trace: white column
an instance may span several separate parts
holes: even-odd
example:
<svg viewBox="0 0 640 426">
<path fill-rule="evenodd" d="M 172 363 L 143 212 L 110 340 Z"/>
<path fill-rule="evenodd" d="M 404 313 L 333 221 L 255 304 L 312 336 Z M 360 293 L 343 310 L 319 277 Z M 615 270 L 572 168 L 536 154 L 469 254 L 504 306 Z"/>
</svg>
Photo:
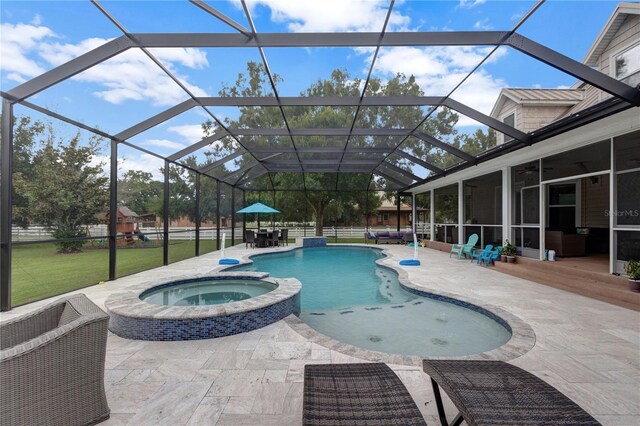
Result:
<svg viewBox="0 0 640 426">
<path fill-rule="evenodd" d="M 435 190 L 431 188 L 430 193 L 430 241 L 434 241 L 435 239 Z"/>
<path fill-rule="evenodd" d="M 510 228 L 511 230 L 512 201 L 511 198 L 512 194 L 511 187 L 511 167 L 504 167 L 502 170 L 502 240 L 509 239 L 511 242 Z"/>
<path fill-rule="evenodd" d="M 415 235 L 416 231 L 416 221 L 417 217 L 416 200 L 416 194 L 412 192 L 412 231 Z"/>
<path fill-rule="evenodd" d="M 609 268 L 611 274 L 614 273 L 615 265 L 617 257 L 617 248 L 614 237 L 615 232 L 613 229 L 615 225 L 616 216 L 614 214 L 616 208 L 617 210 L 616 177 L 615 151 L 613 138 L 612 137 L 610 142 L 611 146 L 610 184 L 609 193 L 609 229 L 610 233 L 609 242 L 610 248 L 609 253 L 610 257 Z"/>
<path fill-rule="evenodd" d="M 464 219 L 464 192 L 463 181 L 458 181 L 458 243 L 463 244 L 464 242 L 464 231 L 463 227 Z"/>
<path fill-rule="evenodd" d="M 545 240 L 546 216 L 546 200 L 547 184 L 542 184 L 541 182 L 540 187 L 539 198 L 539 243 L 540 248 L 539 251 L 539 260 L 544 260 Z M 540 181 L 542 181 L 542 162 L 540 162 Z"/>
</svg>

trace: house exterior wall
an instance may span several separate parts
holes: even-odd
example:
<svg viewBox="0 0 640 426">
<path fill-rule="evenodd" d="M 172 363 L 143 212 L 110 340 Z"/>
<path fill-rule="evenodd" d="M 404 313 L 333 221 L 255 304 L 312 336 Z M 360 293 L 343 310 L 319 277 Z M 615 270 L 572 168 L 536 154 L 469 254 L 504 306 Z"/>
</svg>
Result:
<svg viewBox="0 0 640 426">
<path fill-rule="evenodd" d="M 551 123 L 568 110 L 567 106 L 546 105 L 544 106 L 540 105 L 532 106 L 524 104 L 526 105 L 522 105 L 522 127 L 518 129 L 526 133 L 537 130 Z"/>
<path fill-rule="evenodd" d="M 502 107 L 498 112 L 495 118 L 503 122 L 504 117 L 508 116 L 513 113 L 515 113 L 515 127 L 520 130 L 522 126 L 522 107 L 518 104 L 512 100 L 507 98 L 504 103 Z M 503 134 L 499 134 L 497 140 L 498 145 L 505 143 L 505 137 Z"/>
<path fill-rule="evenodd" d="M 609 185 L 610 178 L 608 174 L 604 174 L 593 180 L 588 178 L 582 179 L 581 186 L 581 226 L 592 228 L 609 228 L 609 219 L 605 213 L 609 208 Z"/>
<path fill-rule="evenodd" d="M 612 56 L 629 47 L 634 45 L 640 41 L 640 15 L 629 15 L 625 20 L 609 44 L 597 60 L 597 66 L 600 71 L 615 78 L 612 67 Z M 588 107 L 611 97 L 611 95 L 601 90 L 589 85 L 585 85 L 585 100 L 581 105 L 581 109 Z"/>
</svg>

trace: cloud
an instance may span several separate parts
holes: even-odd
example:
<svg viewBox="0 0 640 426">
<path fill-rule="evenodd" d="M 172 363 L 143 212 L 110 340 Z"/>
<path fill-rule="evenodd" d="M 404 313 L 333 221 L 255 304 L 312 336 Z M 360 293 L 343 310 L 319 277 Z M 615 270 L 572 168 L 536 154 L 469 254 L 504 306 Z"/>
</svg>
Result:
<svg viewBox="0 0 640 426">
<path fill-rule="evenodd" d="M 7 78 L 17 82 L 21 83 L 46 71 L 43 67 L 34 60 L 28 57 L 28 53 L 36 49 L 44 39 L 49 38 L 56 37 L 55 33 L 47 27 L 20 23 L 18 24 L 3 23 L 0 27 L 1 40 L 0 41 L 0 56 L 3 71 L 8 72 Z"/>
<path fill-rule="evenodd" d="M 147 172 L 152 174 L 154 179 L 162 181 L 164 178 L 160 170 L 164 165 L 164 160 L 161 159 L 146 153 L 142 153 L 137 156 L 127 156 L 118 158 L 118 172 L 120 176 L 130 170 L 142 171 Z"/>
<path fill-rule="evenodd" d="M 480 30 L 492 30 L 494 27 L 490 24 L 489 23 L 489 18 L 485 18 L 474 23 L 474 28 Z"/>
<path fill-rule="evenodd" d="M 483 4 L 487 1 L 485 0 L 460 0 L 459 3 L 459 7 L 469 9 L 479 5 Z"/>
<path fill-rule="evenodd" d="M 489 47 L 444 46 L 442 47 L 403 47 L 385 48 L 381 50 L 375 68 L 376 72 L 389 78 L 398 73 L 415 76 L 417 82 L 428 96 L 445 96 L 457 86 L 467 75 L 493 48 Z M 453 93 L 452 98 L 480 111 L 489 114 L 501 88 L 508 84 L 503 80 L 492 76 L 485 70 L 480 68 L 460 88 Z M 508 49 L 497 49 L 487 62 L 496 62 L 508 53 Z M 472 120 L 461 117 L 459 125 L 478 125 Z"/>
<path fill-rule="evenodd" d="M 165 139 L 150 139 L 142 142 L 143 145 L 153 146 L 163 148 L 174 150 L 180 150 L 186 147 L 184 144 Z"/>
<path fill-rule="evenodd" d="M 433 47 L 386 47 L 381 49 L 375 65 L 375 73 L 382 78 L 391 78 L 398 73 L 415 76 L 418 83 L 427 95 L 440 96 L 448 94 L 473 69 L 492 51 L 493 47 L 441 46 Z M 252 8 L 257 4 L 263 6 L 271 11 L 271 20 L 278 23 L 284 23 L 290 31 L 380 31 L 387 12 L 388 2 L 331 0 L 320 2 L 305 2 L 293 0 L 259 0 L 251 3 Z M 454 98 L 488 114 L 502 87 L 506 85 L 505 81 L 494 77 L 484 70 L 479 70 L 464 83 L 465 91 L 459 90 L 454 93 Z M 389 30 L 408 30 L 411 22 L 410 17 L 394 11 L 390 19 Z M 354 48 L 357 54 L 365 56 L 364 63 L 368 67 L 372 59 L 372 48 Z M 467 9 L 483 4 L 487 0 L 461 0 L 456 6 Z M 485 30 L 492 28 L 487 17 L 475 22 L 475 28 Z M 507 49 L 498 49 L 487 62 L 494 62 L 507 55 Z M 474 121 L 461 116 L 460 125 L 477 125 Z M 445 30 L 434 28 L 430 30 Z"/>
<path fill-rule="evenodd" d="M 170 106 L 186 99 L 188 95 L 139 49 L 134 48 L 126 51 L 73 77 L 77 81 L 97 84 L 98 88 L 92 94 L 110 103 L 119 104 L 127 100 L 148 101 L 157 106 Z M 2 56 L 3 70 L 7 72 L 6 77 L 19 83 L 43 73 L 49 68 L 58 66 L 106 43 L 112 39 L 88 38 L 76 43 L 62 43 L 56 40 L 58 36 L 47 27 L 34 25 L 2 23 Z M 152 49 L 152 53 L 196 96 L 207 96 L 206 91 L 191 83 L 175 69 L 179 65 L 193 69 L 202 69 L 209 66 L 206 52 L 199 49 L 189 48 L 168 48 L 166 49 Z"/>
<path fill-rule="evenodd" d="M 168 128 L 168 131 L 175 133 L 183 137 L 184 141 L 191 144 L 195 143 L 199 141 L 205 137 L 201 124 L 191 124 L 193 125 L 188 125 L 172 126 Z"/>
<path fill-rule="evenodd" d="M 287 23 L 287 28 L 293 32 L 369 31 L 381 31 L 388 9 L 388 1 L 353 1 L 335 0 L 313 1 L 287 0 L 258 0 L 249 4 L 253 7 L 260 5 L 269 8 L 271 12 L 271 20 L 278 23 Z M 393 11 L 389 21 L 389 28 L 399 29 L 404 28 L 409 24 L 410 18 L 402 15 L 398 12 Z"/>
</svg>

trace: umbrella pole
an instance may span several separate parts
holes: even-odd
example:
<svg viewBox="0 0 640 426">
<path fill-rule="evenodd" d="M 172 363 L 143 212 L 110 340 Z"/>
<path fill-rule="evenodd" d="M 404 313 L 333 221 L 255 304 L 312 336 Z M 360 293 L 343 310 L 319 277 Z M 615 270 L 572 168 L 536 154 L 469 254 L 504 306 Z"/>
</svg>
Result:
<svg viewBox="0 0 640 426">
<path fill-rule="evenodd" d="M 258 233 L 260 229 L 260 215 L 256 213 L 257 221 Z"/>
</svg>

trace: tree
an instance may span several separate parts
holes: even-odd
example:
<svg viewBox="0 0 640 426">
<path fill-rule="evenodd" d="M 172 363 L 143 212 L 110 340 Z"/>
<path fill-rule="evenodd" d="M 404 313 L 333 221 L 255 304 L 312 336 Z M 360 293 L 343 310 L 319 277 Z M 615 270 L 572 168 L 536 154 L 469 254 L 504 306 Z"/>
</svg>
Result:
<svg viewBox="0 0 640 426">
<path fill-rule="evenodd" d="M 283 217 L 297 217 L 300 213 L 300 205 L 307 205 L 315 217 L 317 235 L 321 235 L 325 219 L 355 213 L 364 214 L 363 197 L 366 188 L 375 191 L 388 185 L 384 178 L 367 173 L 329 173 L 304 173 L 304 183 L 300 173 L 270 173 L 255 180 L 253 186 L 285 190 L 276 197 L 284 202 L 277 207 L 283 211 Z M 291 146 L 293 142 L 298 147 L 345 147 L 396 146 L 400 139 L 392 137 L 353 137 L 348 139 L 322 136 L 288 137 L 254 136 L 243 138 L 242 142 L 250 147 L 271 146 Z M 439 108 L 436 113 L 428 118 L 419 129 L 458 148 L 480 150 L 491 143 L 492 134 L 486 135 L 481 131 L 471 135 L 459 134 L 456 127 L 459 117 L 455 112 L 446 108 Z M 330 127 L 350 128 L 354 120 L 355 107 L 286 107 L 287 122 L 291 128 Z M 377 106 L 360 108 L 354 127 L 413 128 L 424 119 L 424 111 L 418 106 Z M 358 78 L 352 78 L 346 70 L 335 69 L 329 79 L 316 81 L 300 96 L 359 96 L 363 81 Z M 220 92 L 220 96 L 269 96 L 270 91 L 263 89 L 268 82 L 264 67 L 249 61 L 246 74 L 241 73 L 233 86 L 224 86 Z M 225 124 L 231 128 L 256 128 L 285 127 L 279 108 L 241 107 L 238 119 L 227 119 Z M 386 82 L 372 77 L 367 88 L 366 96 L 424 96 L 423 92 L 413 76 L 407 77 L 403 74 L 398 74 Z M 417 156 L 439 167 L 444 168 L 460 160 L 456 157 L 409 136 L 402 147 Z M 416 165 L 398 156 L 388 156 L 360 153 L 354 153 L 352 159 L 384 161 L 409 171 Z M 229 137 L 212 147 L 211 155 L 218 158 L 237 149 L 236 143 Z M 315 153 L 314 159 L 339 162 L 340 158 L 330 153 Z M 252 155 L 244 154 L 235 161 L 239 167 L 256 162 Z M 381 200 L 375 193 L 367 202 L 370 212 L 379 207 Z M 216 129 L 214 122 L 208 121 L 202 125 L 207 134 L 212 134 Z M 273 154 L 274 160 L 295 158 L 295 153 Z M 385 172 L 402 182 L 407 179 L 391 169 Z M 362 192 L 338 191 L 336 181 L 338 177 L 340 188 L 351 188 Z M 277 74 L 274 78 L 277 84 L 282 81 Z"/>
<path fill-rule="evenodd" d="M 80 136 L 79 131 L 67 144 L 61 139 L 56 142 L 53 127 L 48 126 L 48 142 L 33 156 L 33 174 L 27 185 L 28 189 L 27 196 L 29 200 L 30 220 L 43 225 L 51 230 L 55 239 L 70 239 L 85 236 L 83 226 L 96 222 L 97 214 L 104 211 L 109 202 L 108 184 L 109 180 L 103 173 L 103 164 L 92 165 L 92 160 L 99 152 L 100 137 L 91 137 L 85 145 L 80 145 Z M 82 246 L 83 241 L 66 241 L 58 244 L 61 252 L 78 252 Z"/>
<path fill-rule="evenodd" d="M 128 207 L 135 212 L 139 214 L 161 211 L 162 206 L 163 186 L 162 182 L 154 180 L 152 173 L 136 170 L 129 170 L 123 174 L 121 179 L 118 180 L 118 205 Z"/>
<path fill-rule="evenodd" d="M 31 117 L 23 116 L 19 118 L 14 118 L 14 123 L 16 122 L 13 138 L 13 176 L 12 199 L 12 220 L 14 224 L 23 228 L 27 228 L 30 222 L 29 211 L 28 183 L 33 180 L 34 169 L 33 166 L 33 152 L 40 143 L 37 139 L 44 136 L 45 130 L 44 124 L 40 121 L 32 122 Z"/>
</svg>

